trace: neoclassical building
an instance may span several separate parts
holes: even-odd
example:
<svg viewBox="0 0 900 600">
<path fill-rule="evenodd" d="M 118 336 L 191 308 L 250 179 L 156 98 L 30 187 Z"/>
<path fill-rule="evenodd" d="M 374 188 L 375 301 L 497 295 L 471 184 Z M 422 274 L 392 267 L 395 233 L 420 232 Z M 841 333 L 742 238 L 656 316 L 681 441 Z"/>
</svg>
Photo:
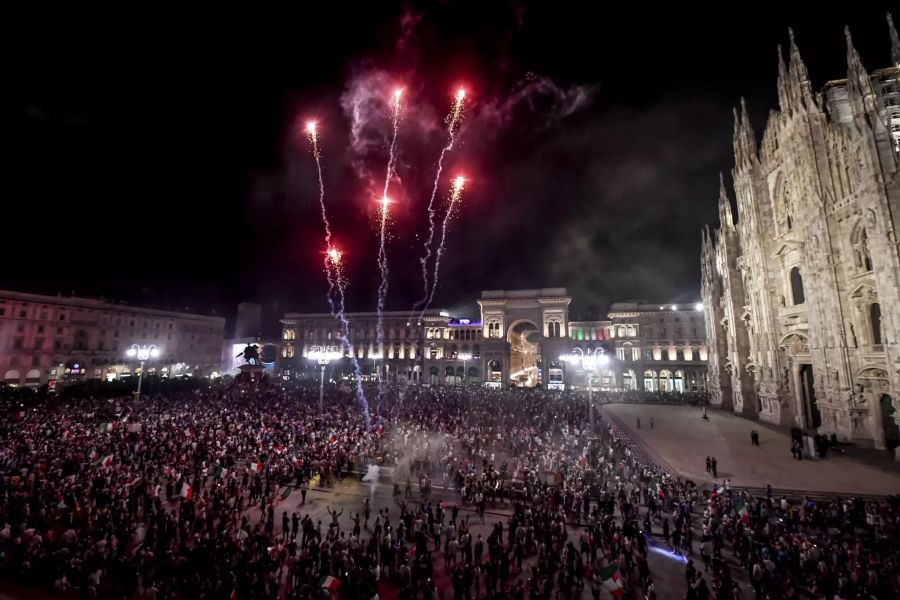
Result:
<svg viewBox="0 0 900 600">
<path fill-rule="evenodd" d="M 381 346 L 376 339 L 377 313 L 347 313 L 349 337 L 345 345 L 338 321 L 329 313 L 287 313 L 282 320 L 282 372 L 289 377 L 318 377 L 317 357 L 323 349 L 345 358 L 334 361 L 330 375 L 351 376 L 353 355 L 364 378 L 380 378 L 396 383 L 457 385 L 476 384 L 492 387 L 541 386 L 559 389 L 588 387 L 599 390 L 705 391 L 707 347 L 703 314 L 696 305 L 629 303 L 613 303 L 608 320 L 569 322 L 570 297 L 565 288 L 543 288 L 539 289 L 483 291 L 478 299 L 480 320 L 458 318 L 443 310 L 431 310 L 415 321 L 406 310 L 383 312 L 384 336 Z M 607 356 L 602 365 L 577 359 L 599 353 Z"/>
<path fill-rule="evenodd" d="M 791 33 L 787 62 L 779 54 L 777 88 L 780 108 L 771 112 L 760 143 L 756 140 L 743 101 L 735 113 L 733 186 L 736 220 L 724 183 L 720 184 L 719 228 L 702 232 L 702 294 L 709 345 L 709 382 L 713 401 L 742 415 L 784 425 L 796 426 L 881 448 L 897 445 L 900 398 L 900 260 L 897 221 L 900 214 L 900 48 L 897 33 L 889 18 L 892 66 L 871 72 L 866 71 L 847 31 L 847 78 L 828 82 L 815 92 Z"/>
<path fill-rule="evenodd" d="M 107 299 L 55 296 L 0 289 L 0 384 L 34 387 L 49 383 L 89 380 L 109 380 L 133 376 L 140 371 L 140 361 L 125 354 L 132 345 L 155 346 L 159 354 L 145 365 L 147 372 L 169 377 L 192 375 L 208 376 L 221 369 L 225 321 L 223 317 L 145 308 Z"/>
</svg>

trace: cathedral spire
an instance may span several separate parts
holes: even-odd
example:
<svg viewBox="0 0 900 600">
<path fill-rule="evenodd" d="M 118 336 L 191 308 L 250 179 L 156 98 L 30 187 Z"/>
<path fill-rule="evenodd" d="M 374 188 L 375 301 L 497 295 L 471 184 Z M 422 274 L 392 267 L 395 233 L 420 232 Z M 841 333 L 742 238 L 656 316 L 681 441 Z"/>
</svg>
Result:
<svg viewBox="0 0 900 600">
<path fill-rule="evenodd" d="M 891 58 L 892 64 L 896 67 L 900 67 L 900 38 L 898 38 L 898 34 L 893 22 L 891 13 L 887 13 L 887 19 L 891 41 Z"/>
<path fill-rule="evenodd" d="M 734 108 L 734 117 L 735 121 L 734 128 L 733 146 L 734 150 L 736 166 L 739 168 L 745 168 L 754 157 L 756 153 L 757 147 L 755 137 L 750 123 L 745 99 L 741 97 L 741 109 L 740 113 Z"/>
<path fill-rule="evenodd" d="M 734 224 L 731 207 L 731 203 L 726 190 L 722 173 L 720 172 L 719 177 L 720 181 L 719 200 L 719 205 L 718 207 L 721 226 L 730 229 L 734 229 Z"/>
<path fill-rule="evenodd" d="M 781 110 L 787 112 L 790 108 L 790 101 L 788 93 L 787 68 L 782 51 L 782 46 L 779 44 L 777 48 L 778 60 L 778 75 L 777 84 L 779 103 Z"/>
<path fill-rule="evenodd" d="M 807 69 L 802 59 L 798 48 L 796 44 L 793 31 L 789 27 L 788 31 L 789 37 L 789 61 L 788 70 L 789 94 L 794 104 L 793 108 L 798 109 L 805 106 L 809 106 L 811 99 L 811 94 L 809 78 Z"/>
<path fill-rule="evenodd" d="M 845 27 L 845 34 L 847 45 L 847 51 L 848 73 L 847 77 L 848 85 L 848 91 L 851 103 L 855 104 L 860 110 L 869 111 L 874 109 L 874 94 L 869 76 L 862 63 L 859 55 L 853 44 L 849 27 Z"/>
</svg>

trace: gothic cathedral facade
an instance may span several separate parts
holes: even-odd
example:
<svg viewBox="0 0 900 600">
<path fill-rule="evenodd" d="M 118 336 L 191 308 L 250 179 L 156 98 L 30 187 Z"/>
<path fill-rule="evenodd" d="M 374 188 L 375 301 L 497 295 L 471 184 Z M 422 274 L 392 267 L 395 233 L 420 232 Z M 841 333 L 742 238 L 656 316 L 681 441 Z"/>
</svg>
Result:
<svg viewBox="0 0 900 600">
<path fill-rule="evenodd" d="M 778 83 L 779 110 L 771 112 L 760 144 L 756 141 L 743 100 L 735 112 L 733 184 L 737 219 L 724 184 L 720 182 L 719 229 L 702 231 L 702 293 L 709 346 L 709 385 L 713 402 L 746 417 L 836 435 L 839 439 L 880 448 L 898 448 L 900 431 L 900 197 L 900 40 L 888 15 L 892 66 L 867 73 L 847 31 L 847 79 L 829 82 L 815 93 L 792 35 L 786 63 L 779 48 Z"/>
</svg>

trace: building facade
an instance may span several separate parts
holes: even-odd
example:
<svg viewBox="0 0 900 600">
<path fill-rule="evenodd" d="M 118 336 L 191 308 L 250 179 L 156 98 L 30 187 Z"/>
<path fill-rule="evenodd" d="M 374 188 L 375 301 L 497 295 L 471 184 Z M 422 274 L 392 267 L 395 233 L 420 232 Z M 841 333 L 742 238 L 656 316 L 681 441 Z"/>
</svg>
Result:
<svg viewBox="0 0 900 600">
<path fill-rule="evenodd" d="M 702 306 L 698 304 L 652 304 L 640 302 L 613 303 L 606 321 L 579 321 L 570 323 L 570 338 L 574 342 L 572 351 L 579 355 L 599 351 L 608 355 L 608 361 L 598 368 L 591 381 L 594 389 L 637 390 L 653 392 L 707 392 L 707 367 L 708 351 Z M 579 361 L 566 365 L 566 369 L 578 368 Z M 589 376 L 583 369 L 578 374 Z M 574 378 L 577 386 L 578 375 Z"/>
<path fill-rule="evenodd" d="M 705 391 L 707 350 L 703 314 L 693 305 L 613 304 L 609 321 L 569 322 L 568 309 L 571 299 L 564 288 L 483 291 L 479 299 L 480 320 L 461 319 L 439 310 L 427 312 L 419 323 L 412 323 L 408 312 L 384 312 L 384 342 L 380 347 L 375 337 L 377 313 L 348 313 L 349 345 L 343 345 L 340 322 L 329 313 L 288 313 L 282 320 L 282 371 L 288 374 L 318 378 L 317 355 L 326 350 L 345 355 L 337 370 L 346 377 L 352 373 L 351 354 L 356 357 L 363 377 L 399 383 L 430 384 L 482 384 L 492 387 L 540 385 L 555 389 L 593 387 L 606 390 Z M 588 380 L 584 368 L 564 357 L 596 353 L 606 354 L 609 361 Z"/>
<path fill-rule="evenodd" d="M 144 365 L 148 372 L 158 372 L 167 376 L 207 375 L 219 369 L 225 322 L 224 318 L 136 307 L 99 299 L 53 296 L 0 290 L 0 374 L 4 384 L 36 387 L 51 381 L 69 381 L 89 379 L 107 380 L 134 374 L 140 363 L 127 357 L 126 352 L 133 344 L 157 346 L 160 355 Z"/>
<path fill-rule="evenodd" d="M 900 382 L 900 269 L 897 220 L 900 210 L 900 120 L 900 43 L 891 22 L 892 67 L 869 73 L 865 70 L 847 32 L 847 78 L 827 83 L 820 93 L 814 93 L 798 49 L 791 34 L 788 62 L 780 58 L 777 85 L 780 109 L 771 113 L 759 145 L 748 121 L 746 107 L 735 113 L 733 179 L 737 212 L 736 221 L 724 183 L 720 187 L 718 230 L 702 233 L 702 296 L 710 348 L 710 389 L 713 401 L 742 415 L 774 423 L 810 429 L 881 448 L 897 444 Z"/>
</svg>

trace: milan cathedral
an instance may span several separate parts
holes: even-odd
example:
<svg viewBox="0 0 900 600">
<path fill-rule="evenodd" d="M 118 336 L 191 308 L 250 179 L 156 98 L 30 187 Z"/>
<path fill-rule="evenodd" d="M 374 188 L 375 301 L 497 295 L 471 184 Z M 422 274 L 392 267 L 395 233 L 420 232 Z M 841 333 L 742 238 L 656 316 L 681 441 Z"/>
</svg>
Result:
<svg viewBox="0 0 900 600">
<path fill-rule="evenodd" d="M 847 78 L 828 82 L 815 93 L 791 32 L 787 64 L 779 47 L 778 82 L 779 109 L 770 113 L 760 144 L 751 129 L 744 101 L 735 113 L 733 182 L 737 219 L 733 217 L 731 200 L 722 181 L 720 188 L 718 230 L 704 230 L 701 257 L 703 301 L 709 346 L 709 386 L 714 402 L 746 417 L 804 429 L 879 448 L 896 447 L 900 438 L 900 258 L 898 243 L 900 211 L 900 41 L 890 16 L 891 67 L 867 72 L 846 30 Z"/>
</svg>

